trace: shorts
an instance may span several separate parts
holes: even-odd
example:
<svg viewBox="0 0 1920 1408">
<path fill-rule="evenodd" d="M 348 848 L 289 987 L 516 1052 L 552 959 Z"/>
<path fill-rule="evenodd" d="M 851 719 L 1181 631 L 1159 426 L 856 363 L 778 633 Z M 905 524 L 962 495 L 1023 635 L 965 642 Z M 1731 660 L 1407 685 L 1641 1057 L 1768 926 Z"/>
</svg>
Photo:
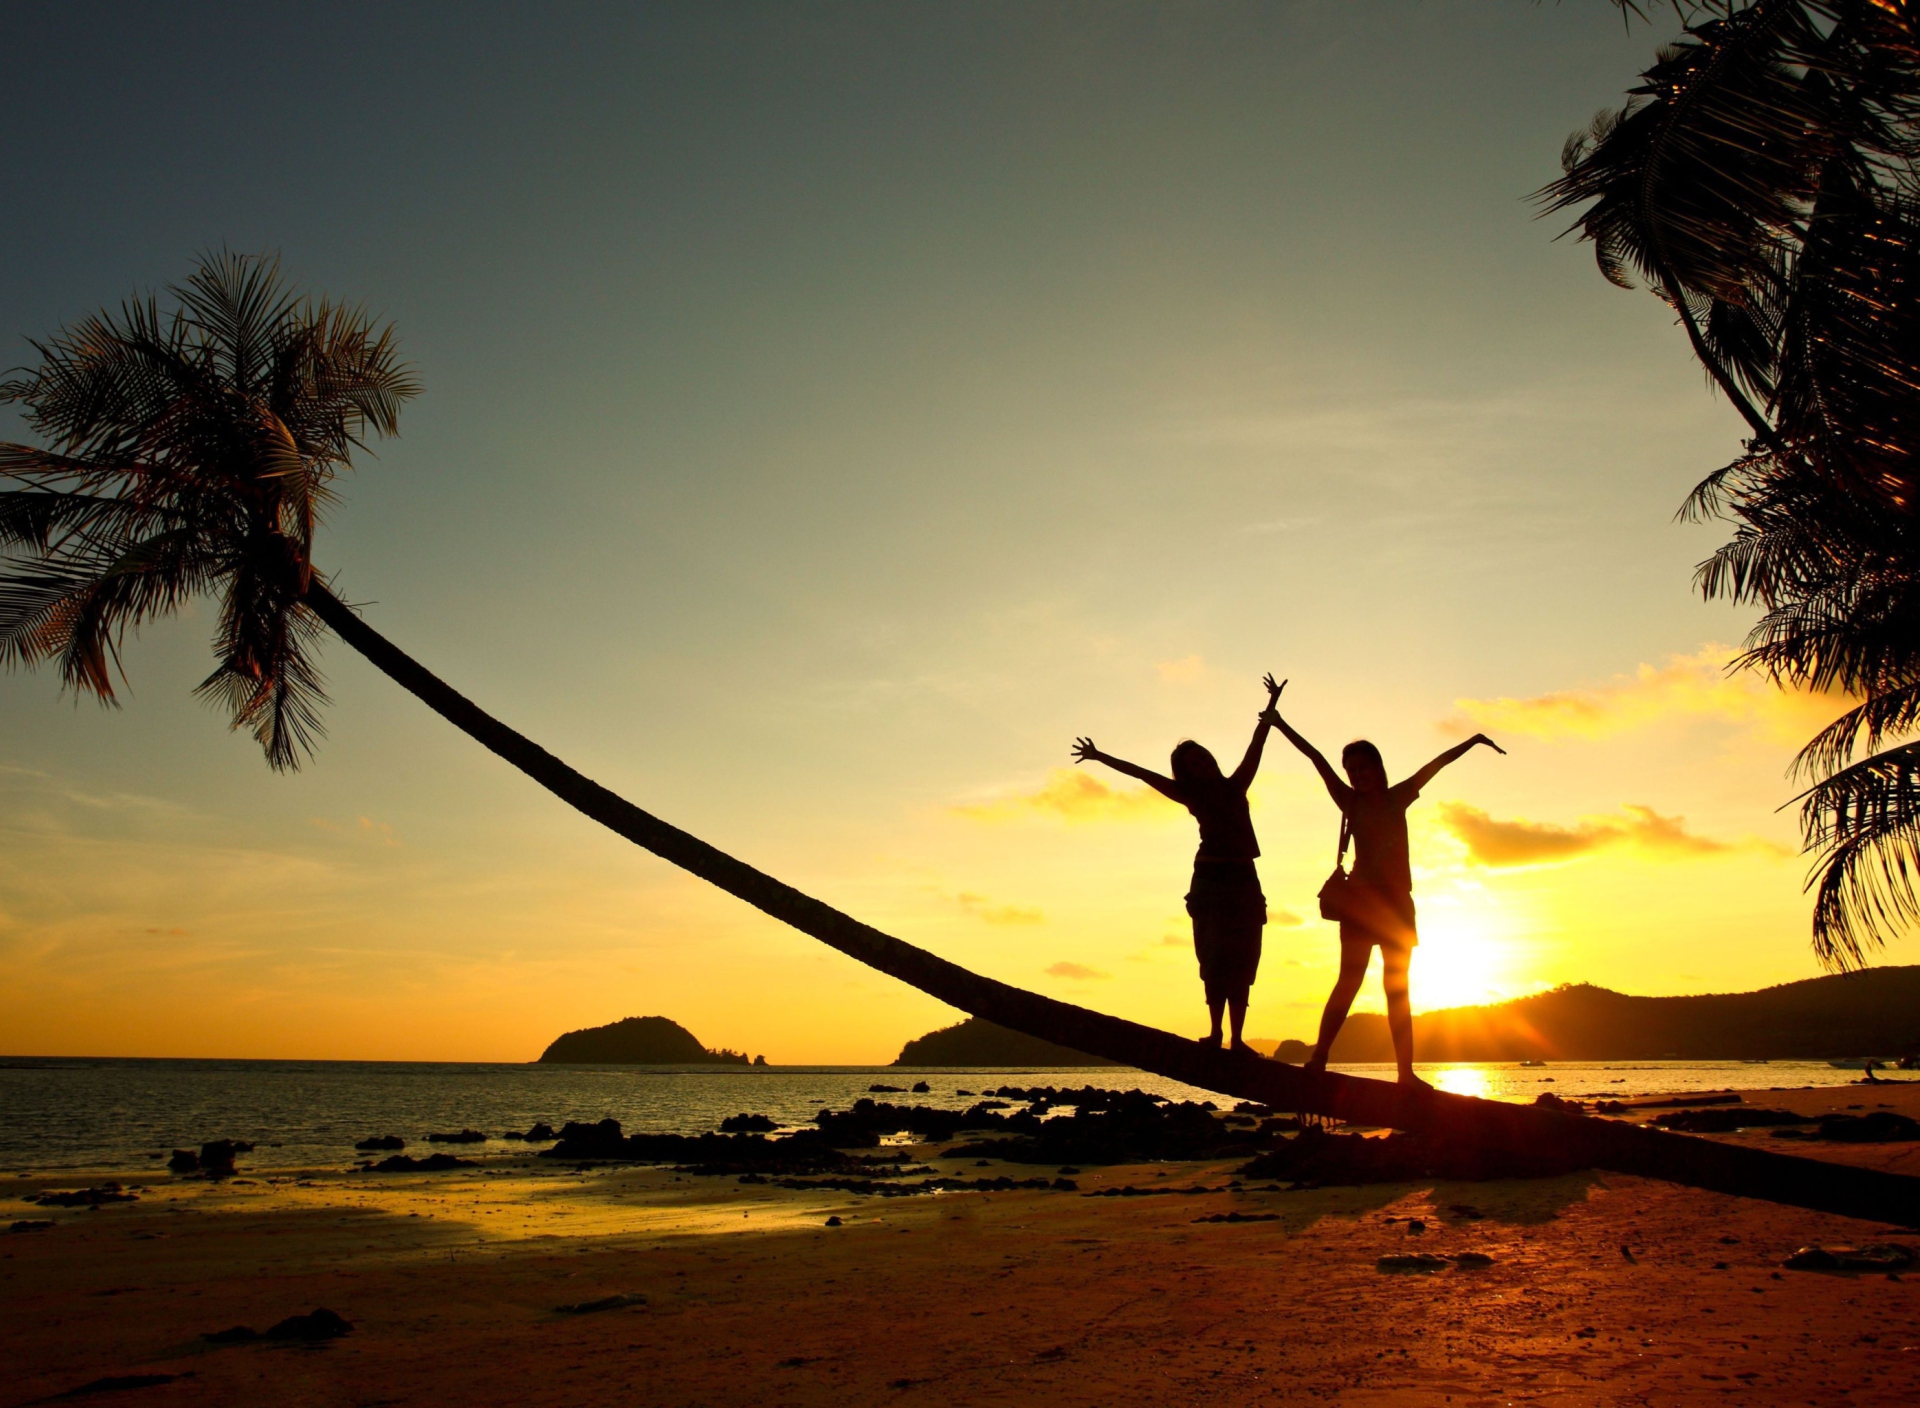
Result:
<svg viewBox="0 0 1920 1408">
<path fill-rule="evenodd" d="M 1341 946 L 1355 945 L 1369 947 L 1377 944 L 1383 949 L 1410 949 L 1418 944 L 1415 908 L 1411 892 L 1392 891 L 1356 878 L 1352 883 L 1351 896 L 1364 911 L 1359 916 L 1343 919 L 1339 925 Z"/>
<path fill-rule="evenodd" d="M 1263 928 L 1266 922 L 1266 903 L 1253 862 L 1209 862 L 1196 864 L 1186 906 L 1193 924 L 1195 950 L 1208 1003 L 1245 999 L 1255 979 L 1261 957 Z"/>
</svg>

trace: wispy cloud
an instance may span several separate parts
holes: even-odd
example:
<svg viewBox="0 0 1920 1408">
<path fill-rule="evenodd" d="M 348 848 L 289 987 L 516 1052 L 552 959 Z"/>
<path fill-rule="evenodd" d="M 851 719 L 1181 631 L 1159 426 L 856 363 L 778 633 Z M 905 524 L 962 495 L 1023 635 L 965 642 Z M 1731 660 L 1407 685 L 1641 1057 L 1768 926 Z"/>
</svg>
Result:
<svg viewBox="0 0 1920 1408">
<path fill-rule="evenodd" d="M 1061 961 L 1048 966 L 1044 971 L 1047 976 L 1072 980 L 1098 980 L 1110 978 L 1111 974 L 1093 967 L 1070 961 Z"/>
<path fill-rule="evenodd" d="M 1720 841 L 1688 830 L 1683 817 L 1663 815 L 1640 804 L 1622 806 L 1625 816 L 1588 818 L 1573 826 L 1517 820 L 1500 820 L 1477 808 L 1447 801 L 1440 806 L 1442 824 L 1467 847 L 1469 860 L 1486 867 L 1506 868 L 1570 860 L 1610 847 L 1628 844 L 1647 853 L 1672 858 L 1698 858 L 1756 849 L 1784 853 L 1781 847 L 1754 839 L 1738 842 Z"/>
<path fill-rule="evenodd" d="M 1155 668 L 1160 680 L 1164 683 L 1181 685 L 1194 683 L 1204 678 L 1207 668 L 1203 657 L 1197 654 L 1191 654 L 1180 659 L 1157 662 Z"/>
<path fill-rule="evenodd" d="M 959 805 L 952 810 L 964 816 L 983 821 L 1003 821 L 1035 816 L 1049 816 L 1073 822 L 1132 819 L 1156 814 L 1169 815 L 1173 804 L 1148 788 L 1114 789 L 1089 772 L 1062 768 L 1053 770 L 1038 790 L 999 797 L 985 802 Z"/>
<path fill-rule="evenodd" d="M 1838 713 L 1845 703 L 1840 697 L 1784 691 L 1753 671 L 1728 672 L 1736 651 L 1711 643 L 1694 654 L 1671 656 L 1663 666 L 1641 664 L 1633 674 L 1616 676 L 1606 683 L 1521 698 L 1457 699 L 1455 714 L 1439 724 L 1448 731 L 1479 729 L 1545 738 L 1599 739 L 1675 717 L 1709 717 L 1757 728 L 1783 741 L 1798 742 Z"/>
<path fill-rule="evenodd" d="M 1045 915 L 1039 908 L 993 903 L 986 897 L 975 893 L 963 892 L 954 897 L 954 902 L 961 911 L 991 925 L 1026 925 L 1043 923 Z"/>
<path fill-rule="evenodd" d="M 400 843 L 391 824 L 384 822 L 376 822 L 365 816 L 358 816 L 355 828 L 362 839 L 383 847 L 398 847 Z M 348 828 L 326 817 L 311 817 L 308 822 L 316 829 L 332 835 L 345 836 L 353 834 Z"/>
<path fill-rule="evenodd" d="M 1284 909 L 1269 909 L 1267 918 L 1269 926 L 1282 927 L 1295 927 L 1302 926 L 1305 922 L 1302 916 Z"/>
</svg>

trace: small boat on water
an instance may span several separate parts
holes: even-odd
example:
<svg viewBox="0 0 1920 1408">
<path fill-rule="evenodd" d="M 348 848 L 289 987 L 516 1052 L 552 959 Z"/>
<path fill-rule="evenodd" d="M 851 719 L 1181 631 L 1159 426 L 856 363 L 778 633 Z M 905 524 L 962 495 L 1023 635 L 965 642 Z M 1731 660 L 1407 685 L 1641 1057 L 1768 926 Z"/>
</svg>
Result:
<svg viewBox="0 0 1920 1408">
<path fill-rule="evenodd" d="M 1548 1064 L 1545 1060 L 1530 1059 L 1528 1060 L 1523 1060 L 1518 1063 L 1519 1067 L 1525 1069 L 1535 1069 L 1546 1068 Z"/>
</svg>

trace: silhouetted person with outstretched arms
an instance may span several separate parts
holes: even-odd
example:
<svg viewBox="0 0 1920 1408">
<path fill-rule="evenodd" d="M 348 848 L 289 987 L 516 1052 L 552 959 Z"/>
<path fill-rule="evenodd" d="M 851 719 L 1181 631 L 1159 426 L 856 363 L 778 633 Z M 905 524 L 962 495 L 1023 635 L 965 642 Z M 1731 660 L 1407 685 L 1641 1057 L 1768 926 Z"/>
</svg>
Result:
<svg viewBox="0 0 1920 1408">
<path fill-rule="evenodd" d="M 1376 745 L 1363 739 L 1347 744 L 1341 755 L 1347 779 L 1342 780 L 1320 752 L 1270 708 L 1262 719 L 1276 728 L 1311 761 L 1343 817 L 1342 858 L 1348 832 L 1356 849 L 1352 875 L 1340 888 L 1341 967 L 1324 1011 L 1316 1047 L 1305 1068 L 1321 1072 L 1363 980 L 1375 945 L 1381 949 L 1388 1018 L 1401 1084 L 1424 1085 L 1413 1072 L 1413 1035 L 1409 996 L 1410 951 L 1418 942 L 1413 898 L 1406 811 L 1438 772 L 1480 744 L 1505 753 L 1483 733 L 1447 750 L 1399 784 L 1389 785 L 1382 757 Z"/>
<path fill-rule="evenodd" d="M 1246 795 L 1260 763 L 1273 707 L 1283 687 L 1266 678 L 1270 698 L 1241 763 L 1231 775 L 1223 775 L 1212 752 L 1192 739 L 1180 742 L 1171 753 L 1171 778 L 1100 752 L 1089 737 L 1075 740 L 1075 762 L 1094 760 L 1145 783 L 1187 808 L 1200 825 L 1200 844 L 1186 901 L 1211 1021 L 1208 1044 L 1217 1047 L 1221 1043 L 1223 1009 L 1230 1009 L 1232 1047 L 1246 1050 L 1243 1032 L 1250 992 L 1259 964 L 1267 908 L 1254 863 L 1259 852 Z"/>
</svg>

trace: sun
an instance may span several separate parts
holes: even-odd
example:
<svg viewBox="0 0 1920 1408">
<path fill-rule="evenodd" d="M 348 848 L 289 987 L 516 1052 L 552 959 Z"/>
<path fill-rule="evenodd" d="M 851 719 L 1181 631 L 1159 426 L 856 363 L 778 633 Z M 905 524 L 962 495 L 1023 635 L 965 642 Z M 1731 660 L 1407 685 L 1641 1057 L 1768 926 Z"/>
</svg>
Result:
<svg viewBox="0 0 1920 1408">
<path fill-rule="evenodd" d="M 1512 919 L 1481 890 L 1453 890 L 1420 905 L 1419 940 L 1410 974 L 1414 1012 L 1503 1001 L 1517 994 L 1517 968 Z"/>
</svg>

